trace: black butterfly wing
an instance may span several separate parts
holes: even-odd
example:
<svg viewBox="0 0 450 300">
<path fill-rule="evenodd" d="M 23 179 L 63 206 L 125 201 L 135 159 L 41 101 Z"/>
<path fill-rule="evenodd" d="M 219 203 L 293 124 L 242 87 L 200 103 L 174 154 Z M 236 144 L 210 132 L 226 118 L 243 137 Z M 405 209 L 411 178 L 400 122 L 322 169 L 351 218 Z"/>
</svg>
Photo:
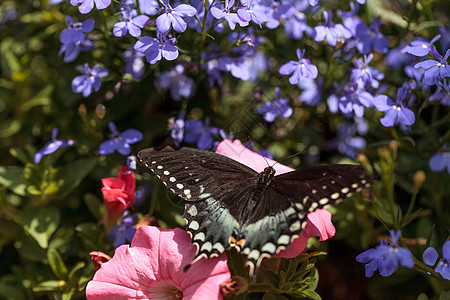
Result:
<svg viewBox="0 0 450 300">
<path fill-rule="evenodd" d="M 256 271 L 264 257 L 271 257 L 283 249 L 287 248 L 295 238 L 299 236 L 307 221 L 307 214 L 326 206 L 335 204 L 350 196 L 364 188 L 370 187 L 371 181 L 370 177 L 361 166 L 351 165 L 324 165 L 286 173 L 273 178 L 272 182 L 263 195 L 256 209 L 246 222 L 242 229 L 245 240 L 242 253 L 247 254 L 246 265 L 250 266 L 250 274 Z"/>
<path fill-rule="evenodd" d="M 138 157 L 147 167 L 151 169 L 166 186 L 173 192 L 189 202 L 203 200 L 208 198 L 212 195 L 217 195 L 232 191 L 242 186 L 242 182 L 246 182 L 253 178 L 257 180 L 258 173 L 252 169 L 230 158 L 212 152 L 194 148 L 184 147 L 177 149 L 169 146 L 160 149 L 156 148 L 148 148 L 143 150 L 138 153 Z"/>
<path fill-rule="evenodd" d="M 194 202 L 186 202 L 184 217 L 187 220 L 186 231 L 190 234 L 192 243 L 197 247 L 196 257 L 191 264 L 203 257 L 208 258 L 220 255 L 231 243 L 231 238 L 235 232 L 239 232 L 240 228 L 240 223 L 238 218 L 242 205 L 252 194 L 253 190 L 246 187 L 241 187 L 234 190 L 212 196 L 202 201 Z M 256 187 L 256 180 L 253 185 Z"/>
<path fill-rule="evenodd" d="M 197 248 L 196 257 L 192 263 L 203 257 L 209 258 L 221 254 L 230 243 L 230 238 L 234 230 L 239 228 L 239 216 L 243 205 L 255 188 L 258 178 L 258 173 L 250 168 L 224 156 L 208 151 L 185 147 L 178 149 L 166 147 L 161 149 L 153 148 L 144 149 L 138 153 L 139 159 L 156 174 L 169 189 L 187 201 L 183 217 L 187 220 L 186 230 L 191 236 L 191 241 Z"/>
</svg>

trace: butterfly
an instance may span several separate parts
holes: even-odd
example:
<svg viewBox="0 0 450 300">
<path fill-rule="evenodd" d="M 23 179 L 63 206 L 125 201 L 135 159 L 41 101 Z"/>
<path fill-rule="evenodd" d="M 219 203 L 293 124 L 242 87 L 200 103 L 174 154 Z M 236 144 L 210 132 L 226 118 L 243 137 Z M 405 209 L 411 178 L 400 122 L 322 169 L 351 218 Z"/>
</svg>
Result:
<svg viewBox="0 0 450 300">
<path fill-rule="evenodd" d="M 196 256 L 190 265 L 202 258 L 210 258 L 221 255 L 229 246 L 246 255 L 246 263 L 252 278 L 264 258 L 269 258 L 286 248 L 300 235 L 307 221 L 307 214 L 324 207 L 335 204 L 370 186 L 372 181 L 361 165 L 321 165 L 277 175 L 275 169 L 269 165 L 261 174 L 232 159 L 210 151 L 186 147 L 176 148 L 168 146 L 163 148 L 147 148 L 138 153 L 139 159 L 174 193 L 186 200 L 184 217 L 187 222 L 186 231 L 191 235 L 191 242 L 197 247 Z"/>
</svg>

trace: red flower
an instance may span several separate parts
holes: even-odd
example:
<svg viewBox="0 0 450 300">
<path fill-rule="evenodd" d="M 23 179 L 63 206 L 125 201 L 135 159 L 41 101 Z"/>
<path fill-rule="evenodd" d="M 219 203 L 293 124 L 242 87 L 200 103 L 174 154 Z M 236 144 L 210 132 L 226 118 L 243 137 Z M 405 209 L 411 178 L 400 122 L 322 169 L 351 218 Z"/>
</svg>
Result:
<svg viewBox="0 0 450 300">
<path fill-rule="evenodd" d="M 135 179 L 134 174 L 127 166 L 123 166 L 120 171 L 117 177 L 105 178 L 102 179 L 103 186 L 102 191 L 106 206 L 106 223 L 107 227 L 111 227 L 115 222 L 124 212 L 127 209 L 135 203 Z"/>
</svg>

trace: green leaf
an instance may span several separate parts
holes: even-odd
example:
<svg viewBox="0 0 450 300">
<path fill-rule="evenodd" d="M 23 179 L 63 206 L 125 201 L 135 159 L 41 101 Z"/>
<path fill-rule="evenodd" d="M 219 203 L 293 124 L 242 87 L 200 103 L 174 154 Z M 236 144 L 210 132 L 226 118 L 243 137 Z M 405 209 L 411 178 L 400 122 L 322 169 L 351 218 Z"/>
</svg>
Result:
<svg viewBox="0 0 450 300">
<path fill-rule="evenodd" d="M 441 293 L 439 299 L 440 300 L 450 300 L 450 291 L 445 291 Z"/>
<path fill-rule="evenodd" d="M 83 262 L 78 262 L 72 269 L 69 274 L 69 279 L 72 285 L 77 285 L 78 283 L 78 279 L 75 277 L 77 272 L 83 268 L 84 268 L 86 264 Z"/>
<path fill-rule="evenodd" d="M 68 270 L 58 251 L 54 248 L 50 248 L 47 252 L 47 258 L 50 266 L 53 272 L 57 277 L 58 279 L 65 280 L 67 281 L 69 278 L 68 274 Z"/>
<path fill-rule="evenodd" d="M 425 293 L 421 293 L 417 298 L 417 300 L 427 300 L 429 299 L 427 295 Z"/>
<path fill-rule="evenodd" d="M 31 235 L 27 234 L 24 230 L 21 230 L 18 235 L 14 244 L 16 248 L 19 253 L 24 259 L 29 261 L 43 263 L 47 263 L 47 257 L 46 252 Z"/>
<path fill-rule="evenodd" d="M 320 295 L 315 292 L 315 291 L 307 289 L 308 290 L 303 290 L 301 293 L 305 296 L 310 299 L 317 300 L 321 300 L 321 299 Z"/>
<path fill-rule="evenodd" d="M 82 239 L 88 246 L 89 248 L 94 249 L 101 249 L 102 239 L 103 241 L 104 236 L 104 232 L 105 232 L 101 226 L 100 228 L 97 224 L 89 223 L 84 223 L 80 224 L 75 228 L 78 234 Z"/>
<path fill-rule="evenodd" d="M 279 293 L 273 292 L 269 292 L 265 293 L 262 299 L 265 300 L 288 300 L 288 298 Z"/>
<path fill-rule="evenodd" d="M 43 249 L 47 249 L 49 240 L 51 236 L 56 230 L 58 226 L 60 219 L 60 214 L 58 210 L 53 207 L 49 207 L 41 208 L 31 207 L 22 213 L 22 218 L 23 224 L 25 231 L 31 235 L 38 243 Z"/>
<path fill-rule="evenodd" d="M 86 194 L 84 197 L 84 201 L 90 212 L 97 220 L 101 220 L 104 213 L 104 207 L 102 201 L 99 200 L 95 195 L 91 194 Z"/>
<path fill-rule="evenodd" d="M 314 290 L 312 291 L 316 290 L 319 280 L 319 273 L 315 267 L 311 269 L 310 277 L 311 279 L 311 284 L 309 285 L 309 289 Z"/>
<path fill-rule="evenodd" d="M 58 198 L 63 198 L 79 185 L 84 178 L 86 176 L 90 173 L 97 163 L 96 159 L 91 158 L 89 159 L 81 159 L 67 165 L 61 170 L 57 173 L 56 177 L 56 181 L 60 186 L 58 193 L 55 196 Z M 61 182 L 61 184 L 58 183 Z"/>
<path fill-rule="evenodd" d="M 70 290 L 72 291 L 66 292 L 63 294 L 62 295 L 61 300 L 68 300 L 72 299 L 72 297 L 75 291 L 74 290 Z"/>
<path fill-rule="evenodd" d="M 16 288 L 0 282 L 0 297 L 1 299 L 10 300 L 22 299 L 26 299 L 25 295 L 20 290 Z"/>
<path fill-rule="evenodd" d="M 16 148 L 11 148 L 9 151 L 10 154 L 15 158 L 24 164 L 29 163 L 29 159 L 26 153 L 22 149 Z"/>
<path fill-rule="evenodd" d="M 39 93 L 32 98 L 30 99 L 22 105 L 22 109 L 23 111 L 27 111 L 36 106 L 46 106 L 50 104 L 51 103 L 51 99 L 50 98 L 52 93 L 54 89 L 54 85 L 48 85 L 42 89 Z"/>
<path fill-rule="evenodd" d="M 33 289 L 34 292 L 51 292 L 60 291 L 60 286 L 64 286 L 64 282 L 62 282 L 59 280 L 48 280 L 50 281 L 45 281 L 41 282 L 36 286 Z"/>
<path fill-rule="evenodd" d="M 27 186 L 24 179 L 23 174 L 24 169 L 22 167 L 12 166 L 4 167 L 0 166 L 0 185 L 4 186 L 16 194 L 22 196 L 27 196 Z"/>
</svg>

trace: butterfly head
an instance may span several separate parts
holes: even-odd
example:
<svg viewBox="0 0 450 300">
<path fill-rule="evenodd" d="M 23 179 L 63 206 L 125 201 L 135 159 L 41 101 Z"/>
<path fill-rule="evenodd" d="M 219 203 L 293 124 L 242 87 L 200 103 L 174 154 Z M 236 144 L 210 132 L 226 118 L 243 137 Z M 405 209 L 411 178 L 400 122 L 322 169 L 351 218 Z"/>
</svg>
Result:
<svg viewBox="0 0 450 300">
<path fill-rule="evenodd" d="M 276 172 L 276 170 L 271 166 L 269 166 L 264 169 L 264 173 L 267 177 L 271 178 L 274 177 L 274 176 Z"/>
</svg>

